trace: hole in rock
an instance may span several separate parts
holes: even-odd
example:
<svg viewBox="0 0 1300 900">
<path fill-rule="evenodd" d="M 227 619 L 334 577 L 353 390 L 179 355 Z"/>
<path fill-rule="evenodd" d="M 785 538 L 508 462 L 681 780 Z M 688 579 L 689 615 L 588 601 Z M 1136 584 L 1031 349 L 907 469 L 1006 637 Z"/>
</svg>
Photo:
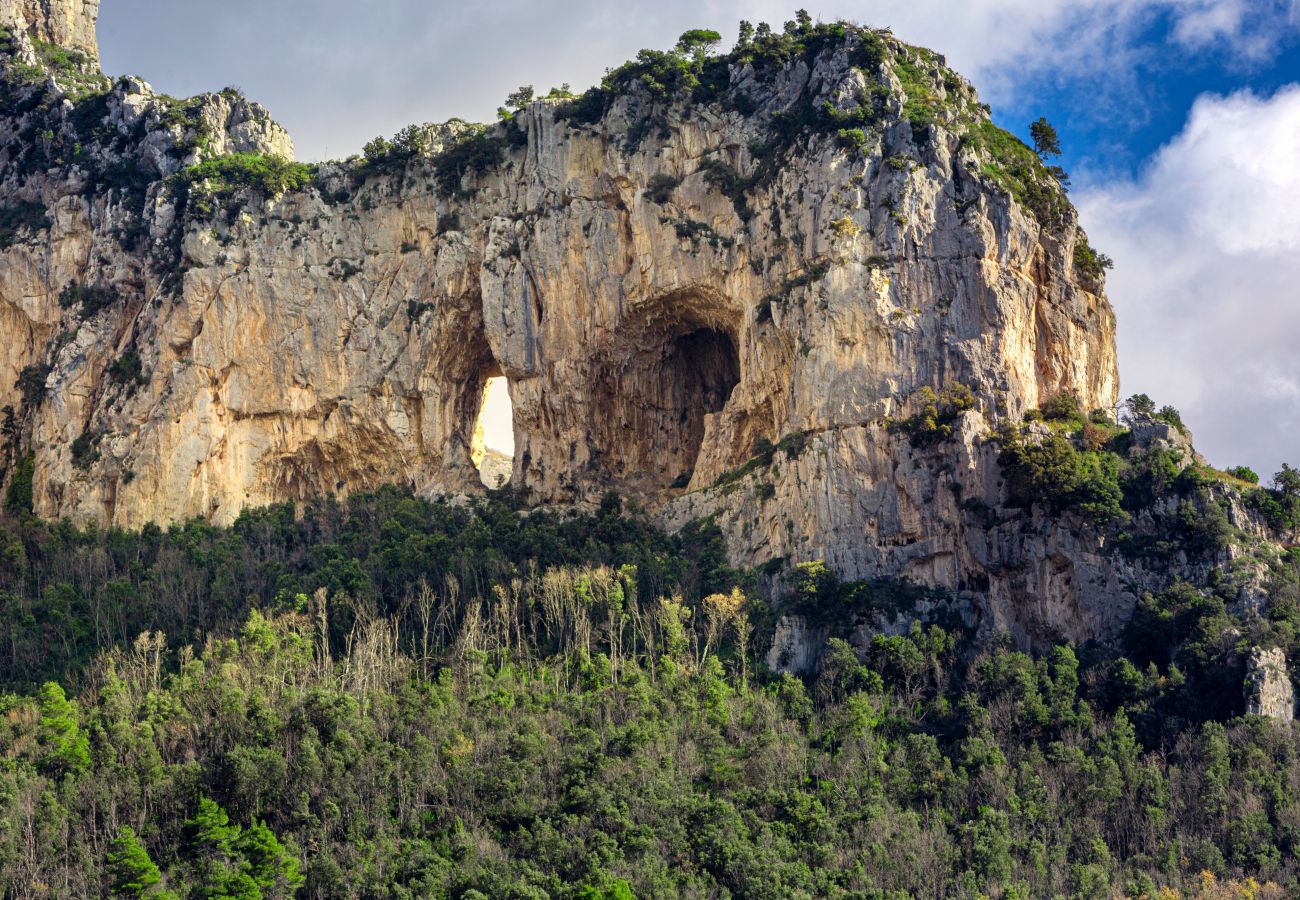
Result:
<svg viewBox="0 0 1300 900">
<path fill-rule="evenodd" d="M 663 363 L 659 402 L 662 445 L 651 449 L 667 466 L 660 479 L 683 487 L 695 469 L 705 434 L 706 416 L 721 412 L 740 380 L 738 355 L 732 338 L 725 332 L 705 327 L 683 334 L 672 340 Z"/>
<path fill-rule="evenodd" d="M 471 441 L 471 459 L 478 471 L 482 483 L 489 488 L 498 488 L 507 485 L 511 477 L 514 451 L 513 406 L 509 391 L 507 378 L 503 376 L 494 376 L 486 379 L 479 411 Z"/>
</svg>

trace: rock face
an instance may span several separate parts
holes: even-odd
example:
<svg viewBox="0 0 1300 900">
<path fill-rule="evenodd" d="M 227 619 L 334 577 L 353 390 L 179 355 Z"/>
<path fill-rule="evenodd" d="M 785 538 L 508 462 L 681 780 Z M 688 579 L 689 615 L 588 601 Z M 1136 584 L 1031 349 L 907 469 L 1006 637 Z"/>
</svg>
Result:
<svg viewBox="0 0 1300 900">
<path fill-rule="evenodd" d="M 712 515 L 728 538 L 730 554 L 740 564 L 756 565 L 773 558 L 801 561 L 820 559 L 845 578 L 901 578 L 964 592 L 983 612 L 982 624 L 993 631 L 1014 633 L 1030 644 L 1114 634 L 1130 617 L 1139 575 L 1116 565 L 1099 538 L 1066 519 L 1041 513 L 999 519 L 989 513 L 1002 505 L 1004 490 L 988 423 L 980 413 L 969 411 L 960 418 L 951 450 L 938 455 L 914 454 L 906 441 L 879 422 L 833 429 L 814 435 L 800 455 L 720 490 L 687 494 L 671 501 L 665 513 L 673 526 Z"/>
<path fill-rule="evenodd" d="M 132 78 L 77 97 L 67 76 L 16 91 L 1 122 L 6 210 L 24 213 L 0 257 L 0 404 L 9 408 L 8 479 L 30 459 L 35 513 L 129 527 L 201 516 L 227 524 L 247 506 L 346 493 L 395 481 L 429 494 L 481 491 L 471 447 L 486 379 L 508 377 L 516 443 L 510 483 L 536 503 L 587 502 L 612 489 L 638 496 L 670 525 L 715 516 L 738 564 L 823 559 L 846 577 L 902 577 L 977 598 L 984 624 L 1044 640 L 1112 634 L 1133 607 L 1133 581 L 1102 560 L 1099 539 L 1047 515 L 992 525 L 985 512 L 1004 497 L 992 429 L 1067 390 L 1088 409 L 1113 409 L 1118 391 L 1113 318 L 1072 208 L 1033 154 L 991 125 L 972 88 L 933 55 L 867 29 L 828 30 L 780 61 L 735 57 L 706 71 L 707 84 L 666 94 L 635 72 L 579 99 L 539 100 L 487 131 L 460 124 L 409 129 L 395 147 L 320 168 L 304 186 L 248 171 L 196 180 L 192 166 L 236 152 L 289 160 L 289 137 L 257 106 L 230 92 L 174 102 Z M 975 397 L 942 452 L 919 455 L 888 421 L 913 411 L 920 392 L 962 383 Z M 2 5 L 40 37 L 93 46 L 94 3 Z M 56 135 L 35 163 L 23 145 L 34 126 Z M 774 465 L 732 477 L 758 454 Z"/>
<path fill-rule="evenodd" d="M 827 639 L 824 630 L 812 628 L 803 616 L 789 615 L 779 618 L 775 631 L 772 644 L 765 658 L 766 665 L 774 671 L 801 674 L 815 671 L 818 665 L 820 653 Z"/>
<path fill-rule="evenodd" d="M 1288 674 L 1285 653 L 1279 648 L 1268 649 L 1254 648 L 1247 661 L 1246 690 L 1246 710 L 1248 714 L 1264 716 L 1287 722 L 1294 720 L 1295 707 L 1293 687 Z"/>
<path fill-rule="evenodd" d="M 29 33 L 33 39 L 79 51 L 96 60 L 99 56 L 96 29 L 100 0 L 0 0 L 0 25 L 15 30 Z"/>
</svg>

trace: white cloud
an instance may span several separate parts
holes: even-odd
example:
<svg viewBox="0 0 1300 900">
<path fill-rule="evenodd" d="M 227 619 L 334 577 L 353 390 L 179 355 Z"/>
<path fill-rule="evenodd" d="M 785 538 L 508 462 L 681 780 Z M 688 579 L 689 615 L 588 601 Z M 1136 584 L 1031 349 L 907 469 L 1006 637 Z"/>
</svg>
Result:
<svg viewBox="0 0 1300 900">
<path fill-rule="evenodd" d="M 1107 287 L 1119 320 L 1119 349 L 1125 393 L 1144 392 L 1180 408 L 1196 433 L 1198 446 L 1218 465 L 1249 464 L 1266 476 L 1300 457 L 1300 283 L 1300 99 L 1300 85 L 1293 85 L 1268 98 L 1245 92 L 1225 96 L 1202 96 L 1194 105 L 1184 130 L 1158 153 L 1137 180 L 1085 189 L 1075 197 L 1093 244 L 1114 257 L 1116 265 Z"/>
<path fill-rule="evenodd" d="M 1176 19 L 1174 36 L 1188 46 L 1202 47 L 1224 41 L 1232 45 L 1238 55 L 1250 59 L 1264 58 L 1274 52 L 1289 27 L 1294 27 L 1300 17 L 1300 4 L 1295 0 L 1181 0 L 1174 4 Z"/>
</svg>

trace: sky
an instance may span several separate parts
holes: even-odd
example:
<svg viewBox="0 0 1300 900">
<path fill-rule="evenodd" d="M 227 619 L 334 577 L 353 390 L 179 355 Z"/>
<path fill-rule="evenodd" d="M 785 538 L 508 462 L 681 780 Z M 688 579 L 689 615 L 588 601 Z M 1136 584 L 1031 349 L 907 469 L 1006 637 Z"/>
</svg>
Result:
<svg viewBox="0 0 1300 900">
<path fill-rule="evenodd" d="M 483 442 L 485 447 L 513 456 L 514 446 L 514 439 L 511 419 L 512 405 L 509 395 L 508 379 L 501 376 L 489 378 L 485 388 L 484 402 L 480 414 L 480 420 L 483 427 Z"/>
<path fill-rule="evenodd" d="M 935 49 L 976 85 L 999 124 L 1025 136 L 1028 122 L 1045 115 L 1060 131 L 1074 201 L 1093 245 L 1113 258 L 1107 293 L 1116 310 L 1123 396 L 1141 392 L 1180 409 L 1201 450 L 1215 466 L 1250 465 L 1267 481 L 1283 462 L 1300 463 L 1300 0 L 864 0 L 806 3 L 815 18 L 890 27 L 903 39 Z M 793 17 L 794 6 L 765 0 L 663 0 L 639 4 L 601 0 L 482 0 L 472 3 L 425 0 L 228 0 L 220 5 L 154 0 L 103 0 L 99 32 L 105 71 L 138 75 L 178 97 L 234 85 L 268 107 L 293 135 L 300 160 L 348 157 L 374 135 L 390 135 L 406 124 L 452 118 L 487 121 L 508 93 L 522 84 L 584 88 L 643 47 L 669 48 L 687 28 L 711 27 L 732 39 L 739 19 L 780 24 Z"/>
</svg>

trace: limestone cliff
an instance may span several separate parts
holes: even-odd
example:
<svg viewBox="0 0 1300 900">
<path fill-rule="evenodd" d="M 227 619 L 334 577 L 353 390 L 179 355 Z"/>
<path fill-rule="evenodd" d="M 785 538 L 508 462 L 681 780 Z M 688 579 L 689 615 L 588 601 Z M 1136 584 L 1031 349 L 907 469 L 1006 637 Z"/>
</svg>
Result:
<svg viewBox="0 0 1300 900">
<path fill-rule="evenodd" d="M 412 128 L 360 158 L 313 167 L 293 165 L 290 141 L 264 110 L 231 91 L 181 101 L 157 95 L 139 79 L 102 80 L 93 64 L 43 58 L 32 37 L 92 51 L 94 3 L 3 6 L 19 29 L 9 42 L 0 121 L 0 407 L 7 408 L 7 479 L 30 474 L 36 514 L 127 527 L 199 516 L 229 523 L 246 506 L 356 491 L 395 481 L 432 494 L 482 491 L 470 452 L 485 379 L 506 375 L 514 405 L 513 487 L 533 503 L 588 502 L 611 489 L 636 496 L 671 524 L 715 516 L 739 565 L 824 559 L 847 578 L 901 577 L 952 592 L 984 626 L 1035 641 L 1113 634 L 1151 573 L 1113 564 L 1102 532 L 1042 511 L 988 517 L 1007 506 L 995 429 L 1065 392 L 1089 409 L 1114 410 L 1118 394 L 1113 315 L 1102 291 L 1102 271 L 1056 178 L 1028 148 L 992 125 L 974 90 L 937 56 L 870 29 L 826 25 L 753 43 L 722 57 L 646 53 L 585 95 L 542 98 L 488 129 L 459 123 Z M 934 391 L 968 385 L 971 397 L 942 446 L 922 452 L 894 426 Z"/>
<path fill-rule="evenodd" d="M 98 60 L 99 52 L 96 29 L 100 0 L 0 0 L 0 25 L 15 31 L 26 33 L 34 40 L 76 51 Z"/>
</svg>

